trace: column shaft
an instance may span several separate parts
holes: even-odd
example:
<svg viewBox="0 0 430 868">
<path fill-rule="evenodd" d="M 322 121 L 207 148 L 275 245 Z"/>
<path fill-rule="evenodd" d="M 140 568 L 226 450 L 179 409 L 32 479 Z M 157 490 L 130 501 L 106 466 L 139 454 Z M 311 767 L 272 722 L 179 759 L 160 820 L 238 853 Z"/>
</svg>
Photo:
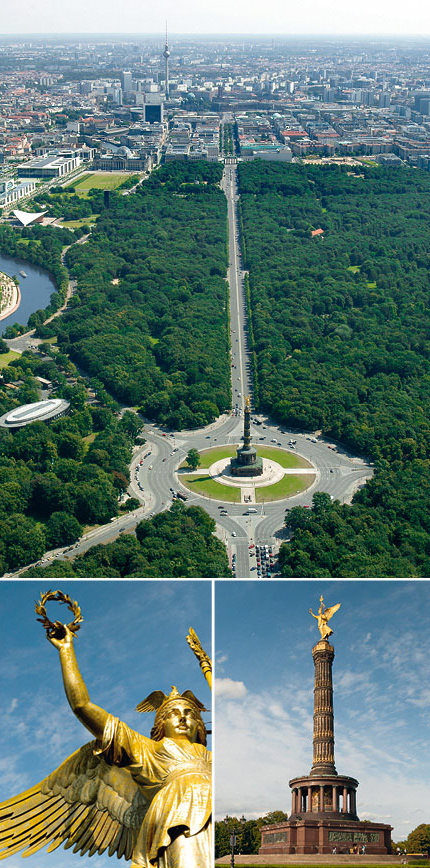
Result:
<svg viewBox="0 0 430 868">
<path fill-rule="evenodd" d="M 348 790 L 346 786 L 344 786 L 343 789 L 343 799 L 342 812 L 347 814 L 348 810 Z"/>
<path fill-rule="evenodd" d="M 314 693 L 313 744 L 313 760 L 311 775 L 315 775 L 320 773 L 329 774 L 336 774 L 334 755 L 334 721 L 332 675 L 332 665 L 334 657 L 334 649 L 327 640 L 321 640 L 313 649 L 312 653 L 315 667 Z"/>
</svg>

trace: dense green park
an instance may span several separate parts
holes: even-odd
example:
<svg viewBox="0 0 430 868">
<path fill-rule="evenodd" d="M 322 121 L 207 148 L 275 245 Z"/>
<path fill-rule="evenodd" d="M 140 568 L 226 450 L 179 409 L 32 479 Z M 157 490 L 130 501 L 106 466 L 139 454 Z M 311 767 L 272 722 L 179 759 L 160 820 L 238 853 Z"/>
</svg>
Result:
<svg viewBox="0 0 430 868">
<path fill-rule="evenodd" d="M 93 577 L 137 578 L 146 577 L 157 578 L 163 576 L 183 578 L 222 577 L 231 576 L 225 545 L 214 535 L 215 523 L 202 508 L 192 506 L 188 507 L 177 501 L 170 509 L 138 524 L 135 533 L 124 534 L 112 543 L 92 547 L 88 552 L 69 561 L 57 561 L 48 567 L 33 569 L 28 575 L 34 577 Z"/>
<path fill-rule="evenodd" d="M 133 444 L 140 435 L 142 423 L 134 412 L 128 411 L 119 416 L 115 405 L 100 385 L 97 393 L 99 402 L 93 405 L 87 403 L 87 391 L 71 361 L 54 346 L 45 344 L 42 358 L 27 352 L 2 368 L 0 378 L 0 414 L 17 406 L 40 399 L 38 376 L 51 380 L 56 395 L 69 401 L 72 407 L 67 415 L 49 424 L 36 422 L 13 433 L 0 428 L 0 573 L 13 571 L 40 558 L 47 549 L 72 545 L 88 527 L 108 523 L 111 518 L 140 505 L 133 497 L 121 507 L 119 497 L 128 487 Z M 230 572 L 225 547 L 213 534 L 215 523 L 203 510 L 175 503 L 171 510 L 139 524 L 135 534 L 124 534 L 111 544 L 95 546 L 72 562 L 56 561 L 48 566 L 32 568 L 28 575 L 35 576 L 99 577 L 186 576 L 229 576 Z"/>
<path fill-rule="evenodd" d="M 38 559 L 48 549 L 71 544 L 81 535 L 86 526 L 107 522 L 119 512 L 118 497 L 127 489 L 133 445 L 143 423 L 129 410 L 120 419 L 112 407 L 87 405 L 87 392 L 76 376 L 76 371 L 67 357 L 47 345 L 46 350 L 53 354 L 37 358 L 30 352 L 26 352 L 1 369 L 0 384 L 0 414 L 24 403 L 30 403 L 40 399 L 40 384 L 35 377 L 42 377 L 51 381 L 54 393 L 70 402 L 70 413 L 51 423 L 35 422 L 14 432 L 0 428 L 0 572 L 9 572 Z"/>
<path fill-rule="evenodd" d="M 196 427 L 209 423 L 230 406 L 230 377 L 228 353 L 228 308 L 226 274 L 226 201 L 219 187 L 222 170 L 218 164 L 170 164 L 158 170 L 129 197 L 112 191 L 108 208 L 98 201 L 91 206 L 100 210 L 100 216 L 87 243 L 72 247 L 66 257 L 72 277 L 77 278 L 78 290 L 67 312 L 40 332 L 43 337 L 56 335 L 60 348 L 91 376 L 97 378 L 119 401 L 139 408 L 146 415 L 176 429 Z M 93 199 L 103 194 L 95 192 Z"/>
<path fill-rule="evenodd" d="M 101 214 L 89 243 L 69 249 L 68 265 L 79 286 L 68 311 L 49 325 L 42 325 L 48 314 L 56 310 L 64 297 L 68 276 L 60 258 L 63 248 L 74 243 L 85 232 L 38 226 L 20 230 L 0 226 L 0 250 L 48 268 L 58 287 L 48 311 L 37 311 L 29 320 L 45 340 L 42 357 L 29 352 L 14 358 L 1 347 L 0 413 L 40 398 L 39 375 L 53 382 L 53 394 L 71 401 L 71 413 L 50 425 L 39 422 L 13 433 L 0 430 L 0 570 L 7 573 L 39 558 L 48 549 L 73 543 L 87 527 L 106 522 L 119 513 L 119 496 L 128 486 L 132 447 L 141 424 L 134 412 L 118 417 L 118 399 L 176 427 L 205 424 L 230 405 L 227 316 L 225 199 L 219 188 L 221 167 L 202 165 L 162 168 L 132 197 L 112 192 L 107 203 L 101 190 L 92 190 L 85 201 L 61 187 L 42 196 L 39 204 L 58 214 L 65 209 L 68 217 L 84 217 L 87 210 Z M 94 555 L 76 560 L 77 575 L 229 575 L 228 560 L 223 546 L 212 534 L 214 524 L 202 510 L 188 510 L 184 516 L 175 508 L 168 522 L 166 514 L 144 523 L 144 530 L 94 551 Z M 98 403 L 88 406 L 87 384 L 91 387 Z M 154 545 L 144 541 L 151 527 L 156 530 Z M 21 326 L 10 326 L 8 338 L 24 330 Z M 35 574 L 52 575 L 52 568 L 39 568 Z M 78 363 L 90 382 L 82 380 L 74 362 Z M 74 575 L 68 564 L 53 568 Z"/>
<path fill-rule="evenodd" d="M 430 219 L 430 174 L 408 169 L 325 166 L 269 165 L 258 161 L 239 165 L 241 234 L 251 319 L 251 340 L 256 387 L 255 404 L 286 425 L 305 430 L 319 430 L 375 461 L 375 479 L 356 495 L 352 507 L 328 503 L 314 511 L 301 510 L 300 523 L 296 517 L 293 541 L 281 549 L 281 563 L 284 576 L 420 576 L 429 574 L 428 450 L 429 442 L 429 368 L 426 324 L 430 262 L 428 251 L 428 227 Z M 311 235 L 320 228 L 324 234 Z"/>
</svg>

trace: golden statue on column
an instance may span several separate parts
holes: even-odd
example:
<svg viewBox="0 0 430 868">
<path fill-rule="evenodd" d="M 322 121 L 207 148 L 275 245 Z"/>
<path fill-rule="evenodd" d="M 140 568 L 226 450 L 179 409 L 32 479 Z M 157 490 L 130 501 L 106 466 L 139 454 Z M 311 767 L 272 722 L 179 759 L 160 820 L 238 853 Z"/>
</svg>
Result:
<svg viewBox="0 0 430 868">
<path fill-rule="evenodd" d="M 323 602 L 324 604 L 323 596 L 320 596 L 320 605 L 316 616 L 310 608 L 309 613 L 317 620 L 320 633 L 322 640 L 327 640 L 328 636 L 332 635 L 333 631 L 328 625 L 328 622 L 336 612 L 337 612 L 341 605 L 340 603 L 334 605 L 334 606 L 325 608 Z"/>
</svg>

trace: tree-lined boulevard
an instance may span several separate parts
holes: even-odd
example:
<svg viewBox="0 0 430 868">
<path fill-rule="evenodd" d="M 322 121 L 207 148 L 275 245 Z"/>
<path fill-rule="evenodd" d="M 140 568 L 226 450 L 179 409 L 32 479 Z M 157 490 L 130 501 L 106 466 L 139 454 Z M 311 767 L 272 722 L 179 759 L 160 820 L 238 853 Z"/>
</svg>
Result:
<svg viewBox="0 0 430 868">
<path fill-rule="evenodd" d="M 139 468 L 139 479 L 147 496 L 147 510 L 155 513 L 172 502 L 172 488 L 175 492 L 180 488 L 188 498 L 187 502 L 202 506 L 217 522 L 219 535 L 228 545 L 230 563 L 232 554 L 236 554 L 236 574 L 239 578 L 256 576 L 256 561 L 249 544 L 270 544 L 277 550 L 281 542 L 288 537 L 284 524 L 286 506 L 311 506 L 314 491 L 325 491 L 333 498 L 345 503 L 351 499 L 354 492 L 372 476 L 372 467 L 362 459 L 354 457 L 339 447 L 334 452 L 332 440 L 312 442 L 309 435 L 278 426 L 265 415 L 253 414 L 262 424 L 252 426 L 251 431 L 254 444 L 269 444 L 273 438 L 286 450 L 290 439 L 297 439 L 296 452 L 311 461 L 317 469 L 317 479 L 312 489 L 287 500 L 261 503 L 256 514 L 244 515 L 247 511 L 246 504 L 224 503 L 221 496 L 219 501 L 193 494 L 180 485 L 180 476 L 174 472 L 191 448 L 201 451 L 215 445 L 228 444 L 239 445 L 243 430 L 243 409 L 245 396 L 252 396 L 252 382 L 245 294 L 237 217 L 237 195 L 236 164 L 230 163 L 225 167 L 222 185 L 228 201 L 230 320 L 232 370 L 232 396 L 233 412 L 237 403 L 240 413 L 222 417 L 217 422 L 198 432 L 175 432 L 161 431 L 152 425 L 145 425 L 145 435 L 153 450 L 148 468 L 148 457 Z M 229 515 L 221 517 L 219 507 L 224 504 Z M 133 492 L 138 493 L 131 471 Z"/>
</svg>

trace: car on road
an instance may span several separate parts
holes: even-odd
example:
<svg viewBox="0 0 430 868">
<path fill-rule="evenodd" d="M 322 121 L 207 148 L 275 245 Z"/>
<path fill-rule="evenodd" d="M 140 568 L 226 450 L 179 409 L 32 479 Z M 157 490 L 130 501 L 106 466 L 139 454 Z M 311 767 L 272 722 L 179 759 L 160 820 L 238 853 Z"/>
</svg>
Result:
<svg viewBox="0 0 430 868">
<path fill-rule="evenodd" d="M 232 531 L 231 535 L 232 537 L 236 537 L 237 535 L 235 531 Z"/>
</svg>

